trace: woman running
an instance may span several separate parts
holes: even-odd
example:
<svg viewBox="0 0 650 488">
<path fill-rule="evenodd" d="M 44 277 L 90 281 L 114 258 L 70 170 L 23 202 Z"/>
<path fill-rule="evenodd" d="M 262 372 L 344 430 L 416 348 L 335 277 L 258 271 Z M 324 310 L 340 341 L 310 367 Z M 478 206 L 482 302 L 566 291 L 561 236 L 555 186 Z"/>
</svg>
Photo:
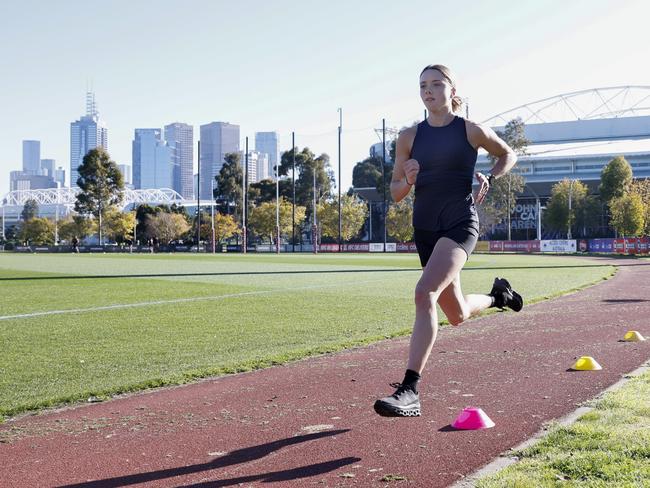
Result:
<svg viewBox="0 0 650 488">
<path fill-rule="evenodd" d="M 523 298 L 513 290 L 506 279 L 496 278 L 490 293 L 486 295 L 473 294 L 463 295 L 460 282 L 460 272 L 478 241 L 479 224 L 475 206 L 483 201 L 493 181 L 507 173 L 516 164 L 516 156 L 512 149 L 489 128 L 455 115 L 462 105 L 461 99 L 456 95 L 455 81 L 449 69 L 442 65 L 429 65 L 420 73 L 420 95 L 428 112 L 427 119 L 417 125 L 401 132 L 397 140 L 395 164 L 390 189 L 394 201 L 399 202 L 415 187 L 413 215 L 414 238 L 423 271 L 415 289 L 415 321 L 410 343 L 407 369 L 402 383 L 390 385 L 397 389 L 392 395 L 376 401 L 374 407 L 377 413 L 384 416 L 420 416 L 420 404 L 417 386 L 437 335 L 438 323 L 436 304 L 438 304 L 452 325 L 457 325 L 490 307 L 507 308 L 520 312 L 523 306 Z M 477 158 L 477 150 L 481 147 L 496 158 L 496 163 L 488 176 L 474 172 Z M 472 193 L 473 175 L 478 180 L 477 192 Z"/>
</svg>

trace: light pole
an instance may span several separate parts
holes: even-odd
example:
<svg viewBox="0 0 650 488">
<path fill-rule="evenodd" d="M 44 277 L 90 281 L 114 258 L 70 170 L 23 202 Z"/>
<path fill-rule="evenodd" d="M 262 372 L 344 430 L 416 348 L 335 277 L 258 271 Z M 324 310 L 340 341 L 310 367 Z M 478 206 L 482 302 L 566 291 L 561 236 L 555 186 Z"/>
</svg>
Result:
<svg viewBox="0 0 650 488">
<path fill-rule="evenodd" d="M 295 201 L 296 197 L 295 190 L 295 132 L 292 132 L 292 252 L 296 253 L 295 252 Z"/>
<path fill-rule="evenodd" d="M 59 241 L 58 227 L 59 213 L 60 192 L 60 188 L 57 184 L 56 202 L 55 211 L 55 246 L 57 246 Z"/>
<path fill-rule="evenodd" d="M 243 187 L 242 200 L 242 248 L 243 253 L 246 254 L 247 252 L 247 230 L 246 226 L 247 222 L 247 184 L 248 162 L 248 137 L 246 137 L 245 142 L 245 166 L 243 169 L 243 174 L 242 183 Z"/>
<path fill-rule="evenodd" d="M 212 192 L 211 201 L 211 224 L 212 246 L 212 251 L 213 255 L 216 251 L 215 234 L 215 225 L 214 218 L 215 220 L 214 209 L 214 184 L 215 182 L 214 177 L 211 181 L 211 188 Z"/>
<path fill-rule="evenodd" d="M 276 190 L 276 253 L 279 254 L 280 252 L 280 244 L 281 236 L 280 231 L 279 208 L 280 203 L 279 202 L 279 174 L 277 162 L 276 163 L 275 168 Z"/>
<path fill-rule="evenodd" d="M 338 139 L 338 251 L 341 252 L 342 241 L 341 237 L 342 233 L 342 224 L 341 201 L 341 187 L 342 183 L 341 172 L 341 145 L 342 123 L 342 108 L 338 108 L 339 116 Z"/>
<path fill-rule="evenodd" d="M 572 239 L 571 231 L 572 217 L 571 219 L 572 203 L 572 187 L 575 180 L 570 180 L 569 188 L 568 203 L 568 227 L 567 238 L 568 240 Z"/>
<path fill-rule="evenodd" d="M 386 152 L 385 135 L 386 131 L 385 124 L 385 119 L 382 119 L 382 177 L 383 199 L 382 213 L 383 215 L 383 252 L 386 252 L 386 219 L 387 215 L 386 192 L 386 181 L 385 177 L 386 157 Z"/>
<path fill-rule="evenodd" d="M 508 183 L 508 188 L 507 209 L 508 223 L 507 240 L 511 241 L 511 205 L 510 201 L 511 193 L 510 189 L 511 187 L 511 183 L 510 174 L 509 174 L 507 175 L 506 175 Z"/>
<path fill-rule="evenodd" d="M 201 194 L 200 183 L 201 169 L 200 165 L 201 161 L 200 146 L 200 139 L 198 142 L 198 152 L 197 150 L 198 158 L 197 186 L 197 220 L 196 218 L 197 225 L 197 253 L 201 252 L 200 251 L 200 227 L 201 223 L 200 204 L 200 192 Z"/>
<path fill-rule="evenodd" d="M 317 202 L 316 193 L 316 164 L 314 161 L 313 174 L 313 214 L 312 219 L 313 221 L 312 234 L 313 252 L 316 254 L 318 251 L 318 236 L 317 219 L 316 200 Z"/>
</svg>

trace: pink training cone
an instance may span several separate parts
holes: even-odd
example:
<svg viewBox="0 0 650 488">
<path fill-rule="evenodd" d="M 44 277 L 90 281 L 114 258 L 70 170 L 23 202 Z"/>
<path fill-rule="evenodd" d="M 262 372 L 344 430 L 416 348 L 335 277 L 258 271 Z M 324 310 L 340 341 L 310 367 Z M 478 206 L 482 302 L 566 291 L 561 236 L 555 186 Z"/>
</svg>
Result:
<svg viewBox="0 0 650 488">
<path fill-rule="evenodd" d="M 451 424 L 453 428 L 465 430 L 476 430 L 494 427 L 495 423 L 489 418 L 481 408 L 475 407 L 466 407 L 458 416 L 455 421 Z"/>
</svg>

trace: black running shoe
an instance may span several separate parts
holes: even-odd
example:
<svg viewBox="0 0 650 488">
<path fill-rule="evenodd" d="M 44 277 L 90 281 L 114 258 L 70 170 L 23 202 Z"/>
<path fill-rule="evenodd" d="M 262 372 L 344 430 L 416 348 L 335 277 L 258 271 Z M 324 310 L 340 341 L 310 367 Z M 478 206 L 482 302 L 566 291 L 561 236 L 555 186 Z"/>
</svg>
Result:
<svg viewBox="0 0 650 488">
<path fill-rule="evenodd" d="M 374 409 L 379 415 L 389 417 L 405 417 L 420 416 L 420 408 L 419 395 L 410 388 L 398 383 L 393 383 L 389 385 L 397 390 L 390 396 L 382 398 L 376 401 L 374 405 Z"/>
<path fill-rule="evenodd" d="M 523 307 L 523 298 L 516 292 L 512 289 L 509 283 L 506 279 L 497 277 L 494 281 L 492 290 L 489 294 L 495 298 L 495 306 L 504 310 L 507 307 L 518 313 Z"/>
</svg>

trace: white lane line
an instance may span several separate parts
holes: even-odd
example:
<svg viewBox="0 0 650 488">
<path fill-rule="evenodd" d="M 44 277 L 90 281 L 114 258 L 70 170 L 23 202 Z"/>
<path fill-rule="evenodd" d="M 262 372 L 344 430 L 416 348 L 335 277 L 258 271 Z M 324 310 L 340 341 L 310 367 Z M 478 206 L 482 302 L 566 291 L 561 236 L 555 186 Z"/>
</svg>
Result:
<svg viewBox="0 0 650 488">
<path fill-rule="evenodd" d="M 86 308 L 55 310 L 13 315 L 0 316 L 0 321 L 7 320 L 38 317 L 43 316 L 67 314 L 91 312 L 113 310 L 161 305 L 185 303 L 191 302 L 221 300 L 246 296 L 261 295 L 291 291 L 328 288 L 331 287 L 341 287 L 347 285 L 344 283 L 338 283 L 336 284 L 305 286 L 272 290 L 268 290 L 245 292 L 204 297 L 196 297 L 133 303 L 129 304 L 120 304 L 105 306 Z M 385 281 L 382 279 L 376 279 L 372 280 L 358 281 L 349 284 L 355 285 L 381 281 Z"/>
</svg>

